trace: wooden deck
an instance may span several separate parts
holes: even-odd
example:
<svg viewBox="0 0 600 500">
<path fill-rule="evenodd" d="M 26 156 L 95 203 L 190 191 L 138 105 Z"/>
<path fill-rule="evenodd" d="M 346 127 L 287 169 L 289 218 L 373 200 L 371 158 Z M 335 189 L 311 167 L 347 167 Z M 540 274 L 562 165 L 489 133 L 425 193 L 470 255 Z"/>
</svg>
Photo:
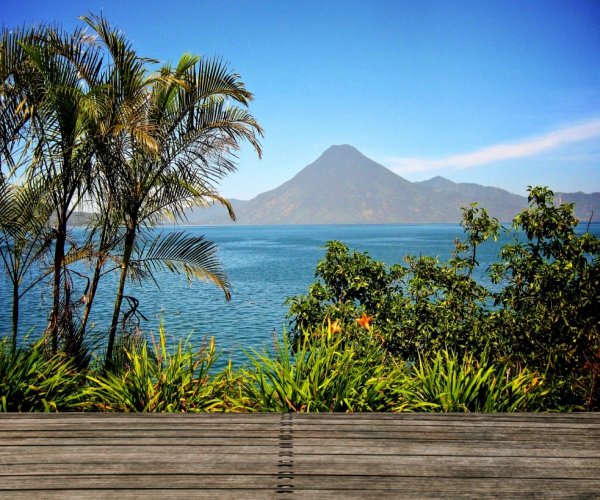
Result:
<svg viewBox="0 0 600 500">
<path fill-rule="evenodd" d="M 600 414 L 303 414 L 179 415 L 71 414 L 52 415 L 0 414 L 0 496 L 8 498 L 92 498 L 96 497 L 193 498 L 379 498 L 470 497 L 600 498 Z"/>
</svg>

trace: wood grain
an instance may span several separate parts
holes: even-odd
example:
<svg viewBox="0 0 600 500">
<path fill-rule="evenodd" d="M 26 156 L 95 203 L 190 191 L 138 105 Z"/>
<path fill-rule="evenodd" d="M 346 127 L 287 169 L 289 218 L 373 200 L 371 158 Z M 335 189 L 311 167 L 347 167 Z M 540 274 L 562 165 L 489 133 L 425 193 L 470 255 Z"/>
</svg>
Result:
<svg viewBox="0 0 600 500">
<path fill-rule="evenodd" d="M 243 414 L 231 415 L 197 414 L 174 415 L 162 414 L 0 414 L 0 496 L 7 498 L 227 498 L 427 498 L 451 497 L 474 498 L 600 498 L 600 414 Z"/>
</svg>

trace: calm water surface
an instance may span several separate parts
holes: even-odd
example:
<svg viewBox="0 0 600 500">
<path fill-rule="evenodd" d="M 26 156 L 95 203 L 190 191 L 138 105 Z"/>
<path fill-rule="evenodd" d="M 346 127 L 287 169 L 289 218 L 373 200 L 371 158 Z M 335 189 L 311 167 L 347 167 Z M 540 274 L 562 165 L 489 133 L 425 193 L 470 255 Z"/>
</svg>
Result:
<svg viewBox="0 0 600 500">
<path fill-rule="evenodd" d="M 148 331 L 156 332 L 160 321 L 164 321 L 167 332 L 172 341 L 189 335 L 198 342 L 205 337 L 214 336 L 219 350 L 223 351 L 222 364 L 231 358 L 235 363 L 245 359 L 242 350 L 258 349 L 272 344 L 274 332 L 280 333 L 287 326 L 285 301 L 286 297 L 305 293 L 309 284 L 313 282 L 316 264 L 324 255 L 324 244 L 330 240 L 342 240 L 352 249 L 368 252 L 373 258 L 391 264 L 401 262 L 406 254 L 438 256 L 442 261 L 449 257 L 454 239 L 464 234 L 460 226 L 454 224 L 424 225 L 354 225 L 185 227 L 185 231 L 195 235 L 204 235 L 219 245 L 219 254 L 233 287 L 232 301 L 227 302 L 222 293 L 213 285 L 196 281 L 190 286 L 184 277 L 164 272 L 159 277 L 160 289 L 148 282 L 142 288 L 131 286 L 125 292 L 140 299 L 140 310 L 147 319 L 141 326 Z M 43 328 L 51 299 L 49 287 L 41 287 L 28 294 L 23 304 L 21 331 Z M 117 279 L 111 276 L 104 282 L 95 303 L 92 321 L 98 331 L 108 327 Z M 0 300 L 4 306 L 0 308 L 0 324 L 7 335 L 10 330 L 10 301 L 6 278 L 0 280 Z M 504 237 L 497 243 L 486 244 L 477 255 L 483 270 L 496 259 L 500 245 L 508 240 Z M 594 224 L 591 231 L 600 236 L 600 224 Z"/>
</svg>

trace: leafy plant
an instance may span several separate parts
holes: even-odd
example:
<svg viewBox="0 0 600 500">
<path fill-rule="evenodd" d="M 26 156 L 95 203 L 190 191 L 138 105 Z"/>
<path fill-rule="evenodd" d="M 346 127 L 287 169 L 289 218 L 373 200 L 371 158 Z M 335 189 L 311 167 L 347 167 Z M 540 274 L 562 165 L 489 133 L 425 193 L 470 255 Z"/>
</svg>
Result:
<svg viewBox="0 0 600 500">
<path fill-rule="evenodd" d="M 597 383 L 596 361 L 600 352 L 600 324 L 598 304 L 600 304 L 600 240 L 588 232 L 578 233 L 572 204 L 555 205 L 553 193 L 548 188 L 530 188 L 529 201 L 531 206 L 515 218 L 513 227 L 516 232 L 514 242 L 502 248 L 499 262 L 492 266 L 492 279 L 504 287 L 494 296 L 498 309 L 493 318 L 493 328 L 501 332 L 505 342 L 505 351 L 513 360 L 545 373 L 548 379 L 555 382 L 556 405 L 576 405 L 590 410 L 600 408 L 600 389 Z"/>
<path fill-rule="evenodd" d="M 435 355 L 440 350 L 472 353 L 477 358 L 485 353 L 492 360 L 507 359 L 516 366 L 525 366 L 544 375 L 553 408 L 600 409 L 599 359 L 600 355 L 600 322 L 598 312 L 600 300 L 600 240 L 589 233 L 579 231 L 571 204 L 555 205 L 553 192 L 545 188 L 530 188 L 530 207 L 517 215 L 510 230 L 514 241 L 502 247 L 498 261 L 487 270 L 496 288 L 493 292 L 473 279 L 473 271 L 478 266 L 477 250 L 488 238 L 496 238 L 500 229 L 498 222 L 475 204 L 463 209 L 464 241 L 456 241 L 452 257 L 445 263 L 431 257 L 406 256 L 404 266 L 395 265 L 388 268 L 364 254 L 351 252 L 341 242 L 328 242 L 325 257 L 317 266 L 317 282 L 310 286 L 307 294 L 289 299 L 293 346 L 303 343 L 302 330 L 327 321 L 335 321 L 342 325 L 347 341 L 361 341 L 360 329 L 352 320 L 363 313 L 371 317 L 382 339 L 382 347 L 391 354 L 412 363 Z"/>
<path fill-rule="evenodd" d="M 153 70 L 157 61 L 139 56 L 124 35 L 101 16 L 81 17 L 87 27 L 69 32 L 54 24 L 30 29 L 2 29 L 0 44 L 0 167 L 9 171 L 0 171 L 0 256 L 13 284 L 13 346 L 18 338 L 19 299 L 26 290 L 19 289 L 24 276 L 45 252 L 51 255 L 51 269 L 39 271 L 31 282 L 50 276 L 52 296 L 47 333 L 53 355 L 60 351 L 84 361 L 87 327 L 101 277 L 114 270 L 120 273 L 107 340 L 106 368 L 111 366 L 115 341 L 131 311 L 124 311 L 126 278 L 154 278 L 153 271 L 166 269 L 213 282 L 230 298 L 230 286 L 210 242 L 180 233 L 161 235 L 150 244 L 143 236 L 144 231 L 168 217 L 181 222 L 188 207 L 222 203 L 234 219 L 233 207 L 216 191 L 216 183 L 236 168 L 235 154 L 243 141 L 248 141 L 260 157 L 262 129 L 247 109 L 254 98 L 236 73 L 220 60 L 184 54 L 175 66 L 167 64 Z M 91 206 L 97 211 L 85 233 L 83 246 L 69 238 L 68 228 L 75 212 Z M 93 263 L 91 279 L 72 267 L 72 263 L 83 258 Z M 109 262 L 117 267 L 106 269 Z"/>
<path fill-rule="evenodd" d="M 476 282 L 472 275 L 473 270 L 478 264 L 476 258 L 477 247 L 490 237 L 495 237 L 498 230 L 498 222 L 487 215 L 486 211 L 474 205 L 464 210 L 465 241 L 456 241 L 452 259 L 445 263 L 431 257 L 405 257 L 405 265 L 387 266 L 370 258 L 366 253 L 352 252 L 341 242 L 333 241 L 326 244 L 325 258 L 318 263 L 316 271 L 317 282 L 310 286 L 307 295 L 293 297 L 288 300 L 294 344 L 302 341 L 301 331 L 327 321 L 337 321 L 344 325 L 345 335 L 357 339 L 362 338 L 354 319 L 364 313 L 371 316 L 383 340 L 383 345 L 388 353 L 415 362 L 420 352 L 433 352 L 445 348 L 479 352 L 494 342 L 495 331 L 485 327 L 489 312 L 486 305 L 491 299 L 491 293 Z"/>
<path fill-rule="evenodd" d="M 141 230 L 167 217 L 183 220 L 185 209 L 195 205 L 205 206 L 216 201 L 226 206 L 233 218 L 234 214 L 228 202 L 215 192 L 214 184 L 236 168 L 232 158 L 240 143 L 247 140 L 260 156 L 261 150 L 258 138 L 263 130 L 246 108 L 253 98 L 238 76 L 219 60 L 204 59 L 188 54 L 182 56 L 175 67 L 164 65 L 155 74 L 148 71 L 148 60 L 138 56 L 122 33 L 98 15 L 82 18 L 94 30 L 113 62 L 109 77 L 108 101 L 111 112 L 101 116 L 99 128 L 114 131 L 99 137 L 97 148 L 100 159 L 100 177 L 124 230 L 119 278 L 107 343 L 106 364 L 110 367 L 123 304 L 126 279 L 136 263 L 135 252 Z M 168 236 L 153 244 L 149 254 L 140 256 L 146 264 L 184 271 L 189 276 L 206 278 L 222 288 L 227 299 L 230 293 L 229 285 L 208 243 L 197 239 Z"/>
<path fill-rule="evenodd" d="M 50 205 L 45 200 L 45 187 L 43 183 L 36 183 L 30 180 L 20 185 L 12 185 L 0 178 L 0 261 L 12 286 L 12 337 L 13 349 L 17 346 L 20 309 L 20 302 L 22 298 L 44 276 L 32 280 L 33 282 L 23 286 L 25 278 L 34 270 L 49 250 L 52 239 L 48 224 L 51 213 Z"/>
<path fill-rule="evenodd" d="M 324 327 L 311 334 L 305 331 L 305 338 L 298 350 L 292 355 L 288 336 L 284 335 L 281 343 L 276 343 L 274 353 L 255 353 L 250 356 L 252 368 L 243 373 L 245 394 L 257 411 L 302 412 L 377 411 L 388 410 L 390 404 L 386 390 L 400 371 L 384 361 L 381 351 L 375 346 L 355 345 L 344 341 L 342 333 L 331 333 Z"/>
<path fill-rule="evenodd" d="M 209 371 L 217 358 L 214 340 L 195 351 L 188 340 L 180 341 L 176 349 L 172 351 L 168 349 L 164 329 L 161 325 L 159 332 L 159 340 L 150 351 L 147 341 L 142 342 L 137 348 L 129 350 L 124 348 L 126 360 L 124 366 L 116 367 L 104 374 L 88 374 L 89 386 L 86 391 L 89 398 L 89 408 L 105 411 L 143 412 L 178 412 L 211 410 L 219 406 L 219 389 L 223 382 L 220 378 L 215 384 L 209 380 Z"/>
<path fill-rule="evenodd" d="M 13 349 L 12 344 L 5 337 L 0 343 L 0 411 L 6 412 L 11 411 L 23 412 L 42 411 L 47 412 L 70 411 L 78 409 L 81 402 L 85 396 L 83 388 L 84 377 L 75 371 L 70 360 L 60 354 L 47 358 L 45 354 L 43 340 L 31 346 Z"/>
<path fill-rule="evenodd" d="M 546 392 L 540 375 L 525 368 L 519 369 L 507 363 L 494 362 L 484 353 L 479 358 L 467 353 L 461 358 L 455 353 L 447 351 L 440 351 L 432 358 L 421 357 L 395 391 L 398 397 L 397 405 L 393 410 L 400 411 L 469 412 L 510 412 L 540 409 Z"/>
</svg>

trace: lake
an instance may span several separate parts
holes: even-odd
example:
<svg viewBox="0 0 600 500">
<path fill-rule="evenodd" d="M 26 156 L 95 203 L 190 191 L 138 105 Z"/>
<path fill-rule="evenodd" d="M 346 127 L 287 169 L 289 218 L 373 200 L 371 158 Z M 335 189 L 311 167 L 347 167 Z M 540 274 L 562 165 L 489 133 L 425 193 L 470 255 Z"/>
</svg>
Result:
<svg viewBox="0 0 600 500">
<path fill-rule="evenodd" d="M 159 278 L 160 289 L 148 281 L 142 288 L 129 285 L 125 292 L 140 299 L 140 310 L 147 319 L 140 325 L 146 330 L 156 333 L 162 320 L 172 341 L 190 335 L 197 344 L 205 337 L 215 336 L 217 348 L 223 352 L 221 364 L 230 359 L 237 363 L 246 358 L 241 351 L 271 346 L 274 333 L 280 333 L 287 327 L 285 298 L 304 293 L 313 281 L 316 264 L 324 255 L 324 244 L 330 240 L 341 240 L 352 249 L 368 252 L 373 258 L 391 264 L 401 262 L 406 254 L 438 256 L 443 261 L 450 256 L 454 239 L 464 234 L 458 224 L 403 225 L 225 226 L 184 227 L 191 234 L 205 236 L 219 245 L 219 255 L 233 287 L 232 299 L 229 303 L 214 285 L 197 281 L 190 285 L 184 277 L 165 272 Z M 21 331 L 43 328 L 51 301 L 50 287 L 39 287 L 28 294 L 22 304 Z M 92 320 L 96 330 L 106 329 L 110 318 L 116 285 L 116 276 L 107 276 L 96 300 Z M 479 280 L 488 263 L 495 261 L 500 245 L 509 241 L 504 235 L 498 243 L 486 243 L 478 253 L 480 268 Z M 0 293 L 0 324 L 4 325 L 5 335 L 10 332 L 10 303 L 8 286 L 4 277 Z M 600 236 L 600 224 L 592 224 L 591 231 Z"/>
</svg>

